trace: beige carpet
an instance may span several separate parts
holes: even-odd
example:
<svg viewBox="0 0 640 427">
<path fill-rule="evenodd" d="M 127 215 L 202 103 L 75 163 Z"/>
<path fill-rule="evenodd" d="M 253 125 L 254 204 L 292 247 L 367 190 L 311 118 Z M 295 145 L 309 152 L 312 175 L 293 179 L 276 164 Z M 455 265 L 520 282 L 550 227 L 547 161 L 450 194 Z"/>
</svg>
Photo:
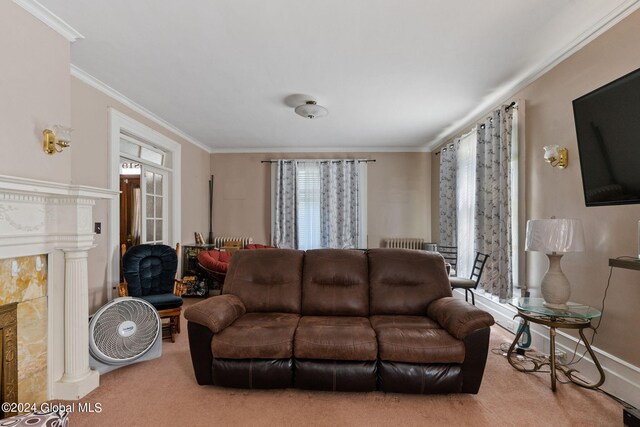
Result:
<svg viewBox="0 0 640 427">
<path fill-rule="evenodd" d="M 121 368 L 101 377 L 101 386 L 86 397 L 83 402 L 101 403 L 102 413 L 71 413 L 71 426 L 273 426 L 545 426 L 589 426 L 622 425 L 622 406 L 600 392 L 583 389 L 571 384 L 559 384 L 556 394 L 550 390 L 548 374 L 526 374 L 515 371 L 502 356 L 490 353 L 483 383 L 478 395 L 446 395 L 426 396 L 398 394 L 313 392 L 302 390 L 253 390 L 227 389 L 210 386 L 198 386 L 193 374 L 188 347 L 186 323 L 183 318 L 183 331 L 174 343 L 163 342 L 163 356 L 158 359 Z M 490 348 L 496 348 L 504 341 L 514 337 L 495 325 L 492 330 Z M 199 300 L 189 298 L 185 304 L 190 305 Z"/>
</svg>

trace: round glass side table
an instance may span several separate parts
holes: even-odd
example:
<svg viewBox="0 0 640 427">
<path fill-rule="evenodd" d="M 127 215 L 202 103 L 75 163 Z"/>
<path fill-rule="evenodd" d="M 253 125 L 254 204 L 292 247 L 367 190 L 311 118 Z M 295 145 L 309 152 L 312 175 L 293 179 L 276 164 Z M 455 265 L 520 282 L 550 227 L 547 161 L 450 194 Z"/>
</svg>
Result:
<svg viewBox="0 0 640 427">
<path fill-rule="evenodd" d="M 569 380 L 575 384 L 585 388 L 595 389 L 605 382 L 605 374 L 590 345 L 584 334 L 584 329 L 590 327 L 592 319 L 600 317 L 602 313 L 596 308 L 569 302 L 566 309 L 557 309 L 545 307 L 543 298 L 515 298 L 508 303 L 513 306 L 519 311 L 515 317 L 520 317 L 524 320 L 525 324 L 532 323 L 540 324 L 549 327 L 550 341 L 550 350 L 549 361 L 527 360 L 534 366 L 529 368 L 518 361 L 514 361 L 514 350 L 525 328 L 520 328 L 507 353 L 507 359 L 514 368 L 522 372 L 535 372 L 548 365 L 550 367 L 551 385 L 552 390 L 556 391 L 556 381 L 558 365 L 556 361 L 555 343 L 556 329 L 577 329 L 582 340 L 600 375 L 600 379 L 595 383 L 588 383 L 574 375 L 576 369 L 562 369 Z"/>
</svg>

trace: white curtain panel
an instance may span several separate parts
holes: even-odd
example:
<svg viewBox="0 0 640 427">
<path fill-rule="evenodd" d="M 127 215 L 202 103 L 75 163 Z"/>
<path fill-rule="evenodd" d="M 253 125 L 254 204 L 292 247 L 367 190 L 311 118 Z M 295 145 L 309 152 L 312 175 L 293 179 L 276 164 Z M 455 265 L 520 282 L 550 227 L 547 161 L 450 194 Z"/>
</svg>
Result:
<svg viewBox="0 0 640 427">
<path fill-rule="evenodd" d="M 458 249 L 457 272 L 457 277 L 470 277 L 473 268 L 473 264 L 475 256 L 475 239 L 474 235 L 476 178 L 476 155 L 477 137 L 475 129 L 470 133 L 461 137 L 457 145 L 457 174 L 456 178 L 457 188 L 457 245 Z"/>
<path fill-rule="evenodd" d="M 440 172 L 439 195 L 439 230 L 440 234 L 439 245 L 444 246 L 457 246 L 457 218 L 456 199 L 457 161 L 456 148 L 457 142 L 448 145 L 441 150 L 440 155 Z"/>
<path fill-rule="evenodd" d="M 359 246 L 359 238 L 360 228 L 359 221 L 360 217 L 359 206 L 359 169 L 357 160 L 332 160 L 320 162 L 321 179 L 320 183 L 321 207 L 320 212 L 321 234 L 321 248 L 355 248 Z"/>
<path fill-rule="evenodd" d="M 296 224 L 297 198 L 297 162 L 289 160 L 278 160 L 275 169 L 274 191 L 275 190 L 273 215 L 274 213 L 272 240 L 272 245 L 281 248 L 298 248 L 298 243 L 297 228 Z"/>
<path fill-rule="evenodd" d="M 503 302 L 512 297 L 513 278 L 512 273 L 512 250 L 511 171 L 513 109 L 505 110 L 504 106 L 492 113 L 483 126 L 478 126 L 477 134 L 476 205 L 475 235 L 476 239 L 476 247 L 478 251 L 489 255 L 480 283 L 480 288 L 497 297 Z"/>
</svg>

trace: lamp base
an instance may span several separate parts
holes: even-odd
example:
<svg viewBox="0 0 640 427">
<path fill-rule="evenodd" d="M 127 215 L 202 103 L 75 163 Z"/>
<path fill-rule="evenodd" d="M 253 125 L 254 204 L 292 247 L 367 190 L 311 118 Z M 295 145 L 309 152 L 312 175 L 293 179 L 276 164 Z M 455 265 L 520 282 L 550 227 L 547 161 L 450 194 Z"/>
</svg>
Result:
<svg viewBox="0 0 640 427">
<path fill-rule="evenodd" d="M 566 303 L 569 299 L 571 292 L 570 285 L 568 280 L 562 271 L 560 266 L 560 262 L 563 255 L 554 253 L 555 254 L 547 254 L 549 261 L 549 268 L 542 280 L 541 285 L 541 292 L 544 299 L 544 306 L 549 308 L 560 309 L 566 309 L 567 307 Z"/>
<path fill-rule="evenodd" d="M 543 304 L 543 306 L 548 308 L 565 310 L 568 309 L 568 305 L 566 304 L 560 304 L 550 303 L 546 301 Z"/>
</svg>

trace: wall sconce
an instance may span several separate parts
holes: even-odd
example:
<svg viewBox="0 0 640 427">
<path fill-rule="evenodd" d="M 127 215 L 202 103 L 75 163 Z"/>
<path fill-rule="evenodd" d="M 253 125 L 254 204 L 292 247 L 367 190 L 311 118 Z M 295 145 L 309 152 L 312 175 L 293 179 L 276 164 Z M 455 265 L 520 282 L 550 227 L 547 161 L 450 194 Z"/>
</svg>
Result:
<svg viewBox="0 0 640 427">
<path fill-rule="evenodd" d="M 553 167 L 558 167 L 562 169 L 568 166 L 568 152 L 567 148 L 556 145 L 550 145 L 543 147 L 544 151 L 545 151 L 544 156 L 545 161 Z"/>
<path fill-rule="evenodd" d="M 43 132 L 44 137 L 43 140 L 43 148 L 44 152 L 51 155 L 57 152 L 62 152 L 64 148 L 70 147 L 71 135 L 73 129 L 59 125 L 55 125 L 52 130 L 46 128 Z M 59 150 L 56 145 L 60 147 Z"/>
</svg>

